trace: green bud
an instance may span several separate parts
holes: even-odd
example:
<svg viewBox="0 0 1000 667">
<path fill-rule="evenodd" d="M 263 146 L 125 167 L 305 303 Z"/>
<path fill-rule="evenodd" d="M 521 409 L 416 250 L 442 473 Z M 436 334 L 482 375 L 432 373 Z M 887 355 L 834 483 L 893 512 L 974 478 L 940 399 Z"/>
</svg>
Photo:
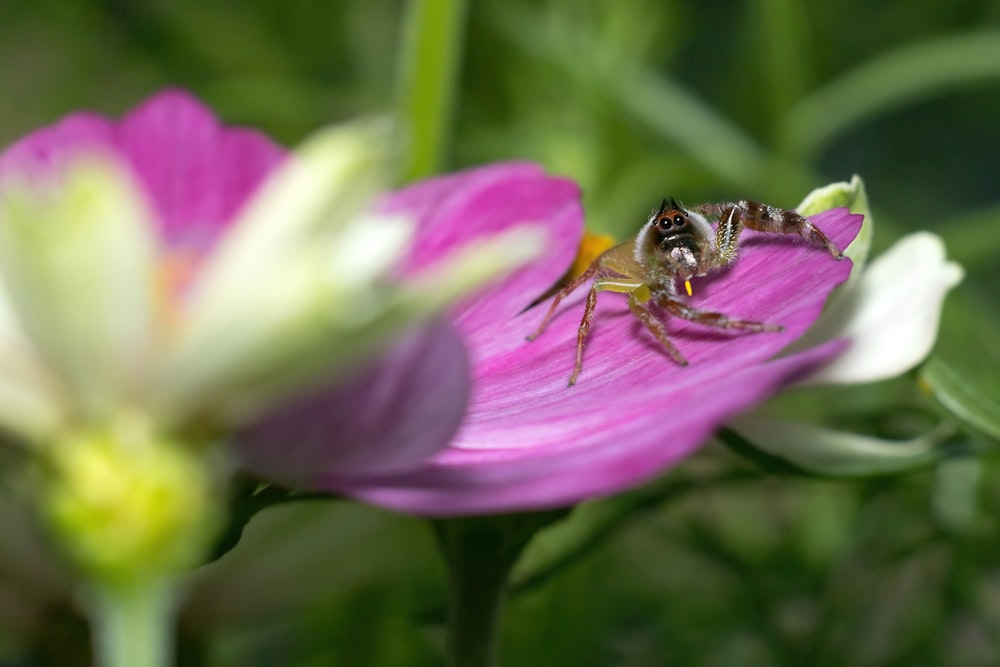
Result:
<svg viewBox="0 0 1000 667">
<path fill-rule="evenodd" d="M 863 180 L 858 175 L 854 175 L 850 182 L 836 182 L 816 189 L 809 193 L 797 208 L 799 213 L 808 217 L 833 208 L 846 207 L 853 213 L 864 215 L 864 222 L 856 237 L 843 253 L 854 262 L 851 275 L 852 281 L 858 276 L 866 263 L 869 254 L 874 229 L 874 225 Z"/>
<path fill-rule="evenodd" d="M 219 523 L 213 489 L 214 474 L 204 455 L 173 440 L 149 433 L 142 424 L 119 423 L 115 429 L 74 432 L 54 442 L 45 461 L 41 507 L 50 529 L 72 560 L 89 577 L 108 582 L 125 582 L 151 579 L 196 566 L 205 553 Z"/>
</svg>

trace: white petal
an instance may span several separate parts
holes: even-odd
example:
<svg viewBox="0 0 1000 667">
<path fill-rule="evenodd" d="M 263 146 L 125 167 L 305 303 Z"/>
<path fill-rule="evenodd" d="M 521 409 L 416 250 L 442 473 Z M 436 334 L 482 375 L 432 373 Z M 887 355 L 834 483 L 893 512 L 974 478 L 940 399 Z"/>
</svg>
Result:
<svg viewBox="0 0 1000 667">
<path fill-rule="evenodd" d="M 369 285 L 377 279 L 388 274 L 408 249 L 414 233 L 413 224 L 408 218 L 380 216 L 361 216 L 336 235 L 329 261 L 332 282 L 345 292 Z"/>
<path fill-rule="evenodd" d="M 928 232 L 917 232 L 901 239 L 890 249 L 870 263 L 858 281 L 839 295 L 799 345 L 808 345 L 820 341 L 846 337 L 850 339 L 850 347 L 830 364 L 808 379 L 804 383 L 863 383 L 895 377 L 919 364 L 930 351 L 936 338 L 943 300 L 948 291 L 960 282 L 964 272 L 958 264 L 947 261 L 942 239 Z"/>
<path fill-rule="evenodd" d="M 65 424 L 66 411 L 63 405 L 55 399 L 54 394 L 35 384 L 12 379 L 7 376 L 8 368 L 3 366 L 0 371 L 3 375 L 0 379 L 0 423 L 6 432 L 15 434 L 19 439 L 17 444 L 30 444 L 43 441 L 61 429 Z"/>
<path fill-rule="evenodd" d="M 8 173 L 0 186 L 0 269 L 18 323 L 45 361 L 70 386 L 74 400 L 89 416 L 102 415 L 117 398 L 133 398 L 152 339 L 155 305 L 155 269 L 156 241 L 146 204 L 127 171 L 108 157 L 93 155 L 76 157 L 48 180 L 30 182 L 15 173 Z"/>
<path fill-rule="evenodd" d="M 327 243 L 335 231 L 347 227 L 366 210 L 375 194 L 387 186 L 389 171 L 389 138 L 384 125 L 341 125 L 324 130 L 309 139 L 290 156 L 262 186 L 232 225 L 198 280 L 197 293 L 188 314 L 189 318 L 211 317 L 212 311 L 241 300 L 256 301 L 253 285 L 265 282 L 272 271 L 281 270 L 304 245 Z"/>
<path fill-rule="evenodd" d="M 7 289 L 0 275 L 0 426 L 20 437 L 25 444 L 42 439 L 58 430 L 62 424 L 62 420 L 68 411 L 58 389 L 58 384 L 40 359 L 36 350 L 24 333 L 10 300 Z"/>
<path fill-rule="evenodd" d="M 172 367 L 160 411 L 167 419 L 180 419 L 198 410 L 226 423 L 238 424 L 253 416 L 270 403 L 317 380 L 331 378 L 331 374 L 362 361 L 402 331 L 538 255 L 545 236 L 541 230 L 524 226 L 467 245 L 413 278 L 397 284 L 383 279 L 356 285 L 332 282 L 328 255 L 303 255 L 254 291 L 258 298 L 253 311 L 239 311 L 227 307 L 228 327 L 221 320 L 213 338 L 206 335 Z M 361 232 L 352 239 L 377 240 Z M 361 269 L 372 269 L 372 264 L 364 261 Z M 398 242 L 399 233 L 389 235 Z"/>
<path fill-rule="evenodd" d="M 176 419 L 197 408 L 207 397 L 249 388 L 255 396 L 266 394 L 283 383 L 273 375 L 280 371 L 295 376 L 306 371 L 316 373 L 318 364 L 306 352 L 322 344 L 333 349 L 344 343 L 330 328 L 338 303 L 370 305 L 361 293 L 377 291 L 376 281 L 385 269 L 398 262 L 410 233 L 399 220 L 385 221 L 387 228 L 362 230 L 363 212 L 379 189 L 384 187 L 388 176 L 389 144 L 384 126 L 356 125 L 326 129 L 307 141 L 272 175 L 248 204 L 198 278 L 192 298 L 168 359 L 157 399 L 162 409 Z M 356 272 L 335 270 L 338 261 L 348 262 Z"/>
<path fill-rule="evenodd" d="M 416 312 L 428 313 L 439 309 L 495 280 L 504 276 L 540 255 L 548 241 L 547 232 L 541 227 L 526 224 L 489 236 L 483 237 L 457 250 L 415 277 L 406 287 L 409 295 L 406 300 Z"/>
<path fill-rule="evenodd" d="M 248 393 L 256 397 L 273 393 L 281 384 L 279 374 L 301 373 L 317 369 L 317 360 L 307 354 L 324 343 L 334 350 L 344 350 L 346 342 L 331 329 L 331 311 L 335 293 L 328 279 L 326 254 L 313 247 L 288 256 L 287 266 L 262 276 L 245 289 L 254 299 L 242 298 L 229 303 L 216 303 L 216 309 L 199 317 L 194 328 L 189 328 L 164 365 L 164 374 L 157 388 L 156 411 L 166 421 L 181 420 L 203 412 L 218 413 L 220 402 L 249 404 Z"/>
</svg>

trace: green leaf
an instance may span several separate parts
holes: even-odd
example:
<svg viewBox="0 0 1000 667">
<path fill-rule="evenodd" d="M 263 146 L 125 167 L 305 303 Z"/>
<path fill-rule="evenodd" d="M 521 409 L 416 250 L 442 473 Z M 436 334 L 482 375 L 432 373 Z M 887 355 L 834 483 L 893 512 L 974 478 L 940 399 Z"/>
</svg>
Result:
<svg viewBox="0 0 1000 667">
<path fill-rule="evenodd" d="M 940 357 L 934 357 L 923 367 L 921 374 L 921 379 L 942 406 L 962 423 L 996 440 L 1000 440 L 1000 394 L 995 387 L 985 387 L 974 379 L 958 370 Z"/>
<path fill-rule="evenodd" d="M 783 183 L 783 187 L 804 190 L 810 181 L 803 177 L 801 170 L 772 160 L 764 147 L 738 125 L 690 89 L 662 72 L 646 66 L 627 51 L 616 48 L 606 48 L 597 55 L 594 44 L 601 44 L 600 34 L 578 26 L 561 14 L 520 9 L 505 12 L 505 20 L 498 26 L 515 46 L 544 62 L 558 67 L 564 75 L 576 83 L 606 95 L 628 117 L 644 125 L 665 141 L 681 147 L 694 161 L 720 178 L 750 192 L 774 192 L 774 182 Z M 551 34 L 560 34 L 562 48 L 552 40 Z"/>
<path fill-rule="evenodd" d="M 699 477 L 679 478 L 675 473 L 662 480 L 628 492 L 579 504 L 566 518 L 541 530 L 530 543 L 515 566 L 511 578 L 513 588 L 519 592 L 533 589 L 544 584 L 576 563 L 592 551 L 609 540 L 633 520 L 645 513 L 662 507 L 672 501 L 684 498 L 688 493 L 709 487 L 746 479 L 746 475 L 741 471 L 734 473 L 725 473 L 710 479 Z"/>
<path fill-rule="evenodd" d="M 623 494 L 612 498 L 585 503 L 577 506 L 567 518 L 538 533 L 518 562 L 512 575 L 512 584 L 516 590 L 530 589 L 543 583 L 618 532 L 646 503 L 637 503 L 635 494 Z"/>
<path fill-rule="evenodd" d="M 745 455 L 747 445 L 761 454 L 771 464 L 791 466 L 791 470 L 823 476 L 843 478 L 867 477 L 902 473 L 927 467 L 956 452 L 956 448 L 943 444 L 954 432 L 949 424 L 943 424 L 919 437 L 903 441 L 894 441 L 856 433 L 835 430 L 813 424 L 791 422 L 758 416 L 744 416 L 731 423 L 730 427 L 742 440 L 734 449 Z M 723 437 L 724 442 L 732 446 L 734 439 Z"/>
<path fill-rule="evenodd" d="M 909 45 L 869 61 L 803 99 L 791 110 L 784 125 L 783 145 L 793 154 L 806 157 L 816 154 L 841 134 L 854 126 L 906 104 L 923 100 L 943 92 L 965 86 L 977 85 L 1000 78 L 1000 32 L 992 31 L 950 36 Z"/>
<path fill-rule="evenodd" d="M 996 265 L 996 259 L 1000 252 L 1000 236 L 994 232 L 1000 227 L 1000 205 L 991 205 L 983 208 L 961 213 L 957 216 L 941 223 L 939 229 L 946 239 L 950 255 L 970 272 L 990 269 Z"/>
<path fill-rule="evenodd" d="M 920 381 L 946 411 L 961 423 L 994 440 L 1000 440 L 1000 353 L 996 346 L 997 336 L 1000 336 L 1000 319 L 992 312 L 988 295 L 980 299 L 970 290 L 962 290 L 947 301 L 941 323 L 941 331 L 935 352 L 921 370 Z"/>
</svg>

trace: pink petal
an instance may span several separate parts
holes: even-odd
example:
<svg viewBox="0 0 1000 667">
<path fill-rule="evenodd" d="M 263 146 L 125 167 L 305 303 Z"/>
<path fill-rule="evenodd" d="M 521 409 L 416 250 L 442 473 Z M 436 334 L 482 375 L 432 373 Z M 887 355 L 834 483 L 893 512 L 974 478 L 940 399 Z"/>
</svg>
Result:
<svg viewBox="0 0 1000 667">
<path fill-rule="evenodd" d="M 815 321 L 830 291 L 849 275 L 850 261 L 836 261 L 823 250 L 796 239 L 746 232 L 741 259 L 732 269 L 696 282 L 692 306 L 783 325 L 784 332 L 752 334 L 722 332 L 675 319 L 669 321 L 670 335 L 691 365 L 677 367 L 628 311 L 624 296 L 602 293 L 578 386 L 566 388 L 573 361 L 583 290 L 567 301 L 547 331 L 532 344 L 524 339 L 538 324 L 542 309 L 517 314 L 567 266 L 582 226 L 574 188 L 525 165 L 508 165 L 471 172 L 464 192 L 457 175 L 404 191 L 388 205 L 419 212 L 421 240 L 432 239 L 424 252 L 430 256 L 480 233 L 531 218 L 551 223 L 553 246 L 549 255 L 456 311 L 455 319 L 473 358 L 473 396 L 463 426 L 448 448 L 414 471 L 391 476 L 349 477 L 339 475 L 317 476 L 315 484 L 401 510 L 432 515 L 512 511 L 559 506 L 628 488 L 651 478 L 696 447 L 726 419 L 767 398 L 779 388 L 834 357 L 842 345 L 836 343 L 776 361 L 768 361 Z M 837 209 L 812 218 L 842 248 L 856 235 L 862 218 Z"/>
<path fill-rule="evenodd" d="M 456 432 L 465 411 L 469 389 L 469 367 L 465 349 L 452 327 L 441 323 L 412 334 L 381 356 L 379 360 L 356 373 L 353 377 L 286 405 L 238 436 L 239 446 L 235 452 L 243 467 L 265 479 L 295 487 L 322 474 L 355 475 L 391 472 L 410 467 L 440 450 Z"/>
<path fill-rule="evenodd" d="M 564 274 L 575 256 L 582 233 L 583 214 L 579 201 L 579 188 L 569 180 L 548 176 L 536 165 L 524 163 L 501 163 L 429 180 L 415 185 L 391 196 L 382 207 L 388 212 L 403 212 L 418 221 L 413 252 L 401 270 L 404 274 L 419 271 L 472 240 L 500 232 L 520 224 L 538 224 L 544 226 L 549 235 L 548 247 L 543 257 L 511 275 L 500 284 L 476 295 L 468 303 L 456 309 L 456 319 L 461 320 L 465 310 L 485 307 L 496 321 L 504 321 L 514 317 Z"/>
<path fill-rule="evenodd" d="M 598 496 L 616 493 L 647 481 L 696 450 L 722 423 L 827 362 L 845 347 L 842 341 L 834 341 L 794 356 L 742 369 L 720 382 L 706 383 L 682 393 L 672 391 L 662 383 L 631 393 L 607 383 L 605 389 L 624 392 L 626 396 L 610 396 L 604 405 L 579 405 L 580 413 L 574 422 L 543 423 L 510 414 L 507 426 L 483 426 L 470 419 L 448 450 L 419 469 L 394 476 L 349 477 L 329 476 L 324 481 L 325 488 L 335 489 L 378 505 L 427 516 L 447 516 L 525 511 L 567 506 Z M 620 407 L 625 412 L 609 414 Z"/>
<path fill-rule="evenodd" d="M 262 477 L 294 486 L 313 486 L 316 479 L 330 475 L 347 478 L 409 469 L 445 447 L 462 421 L 469 390 L 470 370 L 465 346 L 449 326 L 408 342 L 347 384 L 328 389 L 304 401 L 298 401 L 239 435 L 238 455 L 244 468 Z M 572 259 L 578 239 L 581 215 L 576 186 L 568 181 L 546 177 L 537 166 L 522 164 L 503 164 L 432 180 L 410 188 L 384 202 L 386 211 L 408 211 L 420 221 L 412 252 L 400 273 L 420 270 L 476 237 L 505 229 L 519 222 L 545 222 L 561 241 L 550 245 L 550 261 L 537 263 L 507 280 L 523 293 L 555 282 Z M 504 317 L 512 317 L 526 306 L 523 296 L 509 295 L 498 287 Z M 451 223 L 465 220 L 466 226 Z"/>
<path fill-rule="evenodd" d="M 210 110 L 189 94 L 176 90 L 166 90 L 151 97 L 116 122 L 92 113 L 76 113 L 24 137 L 0 155 L 0 174 L 13 168 L 41 175 L 54 168 L 69 154 L 87 150 L 103 150 L 122 157 L 134 171 L 158 215 L 161 233 L 168 247 L 185 247 L 202 251 L 207 250 L 249 196 L 284 157 L 284 150 L 257 131 L 222 126 Z"/>
</svg>

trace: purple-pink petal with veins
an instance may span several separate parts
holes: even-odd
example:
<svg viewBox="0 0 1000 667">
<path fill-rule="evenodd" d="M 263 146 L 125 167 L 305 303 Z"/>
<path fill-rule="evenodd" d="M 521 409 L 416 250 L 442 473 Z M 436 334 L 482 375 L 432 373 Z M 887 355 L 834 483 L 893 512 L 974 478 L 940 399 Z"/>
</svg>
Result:
<svg viewBox="0 0 1000 667">
<path fill-rule="evenodd" d="M 442 321 L 408 334 L 377 360 L 336 383 L 289 402 L 238 433 L 235 454 L 242 468 L 263 478 L 293 486 L 318 475 L 333 474 L 344 476 L 392 472 L 410 467 L 440 450 L 456 432 L 464 414 L 471 375 L 464 347 L 453 327 Z"/>
<path fill-rule="evenodd" d="M 454 310 L 459 321 L 464 310 L 485 309 L 496 322 L 511 320 L 544 290 L 556 282 L 566 271 L 576 254 L 583 230 L 583 213 L 579 200 L 579 188 L 570 180 L 547 176 L 537 165 L 516 162 L 497 164 L 464 171 L 416 184 L 390 196 L 382 207 L 385 212 L 406 214 L 418 222 L 412 252 L 399 269 L 404 275 L 417 272 L 471 241 L 524 224 L 538 225 L 547 232 L 548 241 L 544 257 L 511 274 L 499 284 L 481 291 Z"/>
<path fill-rule="evenodd" d="M 573 366 L 584 288 L 565 301 L 545 333 L 530 344 L 524 338 L 537 327 L 545 307 L 520 312 L 567 267 L 583 227 L 574 187 L 527 165 L 500 165 L 421 184 L 397 194 L 385 207 L 418 214 L 417 264 L 473 237 L 532 219 L 547 225 L 553 242 L 546 256 L 456 309 L 453 317 L 469 348 L 473 367 L 473 395 L 464 422 L 449 447 L 415 469 L 391 475 L 316 475 L 311 486 L 341 491 L 381 505 L 426 515 L 451 515 L 528 510 L 560 506 L 625 489 L 648 480 L 696 448 L 725 420 L 766 399 L 785 385 L 831 360 L 843 347 L 836 341 L 793 356 L 772 360 L 788 343 L 800 336 L 818 316 L 830 291 L 849 276 L 851 265 L 802 240 L 746 231 L 739 261 L 729 269 L 695 281 L 691 306 L 784 326 L 784 331 L 751 334 L 716 330 L 674 318 L 668 320 L 669 335 L 691 364 L 677 367 L 629 311 L 623 294 L 602 293 L 585 351 L 584 368 L 576 387 L 565 386 Z M 811 218 L 842 249 L 856 236 L 862 218 L 839 208 Z"/>
<path fill-rule="evenodd" d="M 89 112 L 76 113 L 23 137 L 0 155 L 0 175 L 14 169 L 43 177 L 64 162 L 69 156 L 88 151 L 107 152 L 122 159 L 133 172 L 156 213 L 158 229 L 167 248 L 182 248 L 206 254 L 252 193 L 284 158 L 286 151 L 264 135 L 253 130 L 223 126 L 209 109 L 189 94 L 178 90 L 166 90 L 150 97 L 117 121 Z"/>
<path fill-rule="evenodd" d="M 571 421 L 547 424 L 510 414 L 508 427 L 478 424 L 475 415 L 469 417 L 448 449 L 418 469 L 403 474 L 361 477 L 326 477 L 320 487 L 338 490 L 377 505 L 426 516 L 450 516 L 539 510 L 572 505 L 581 501 L 626 490 L 646 482 L 695 451 L 726 420 L 817 369 L 847 347 L 847 342 L 836 340 L 787 358 L 747 367 L 730 375 L 724 382 L 707 383 L 688 389 L 681 398 L 662 384 L 646 388 L 640 399 L 624 403 L 637 392 L 624 391 L 623 400 L 610 399 L 600 406 L 578 406 L 585 411 Z M 472 405 L 474 410 L 489 410 L 487 406 Z"/>
</svg>

